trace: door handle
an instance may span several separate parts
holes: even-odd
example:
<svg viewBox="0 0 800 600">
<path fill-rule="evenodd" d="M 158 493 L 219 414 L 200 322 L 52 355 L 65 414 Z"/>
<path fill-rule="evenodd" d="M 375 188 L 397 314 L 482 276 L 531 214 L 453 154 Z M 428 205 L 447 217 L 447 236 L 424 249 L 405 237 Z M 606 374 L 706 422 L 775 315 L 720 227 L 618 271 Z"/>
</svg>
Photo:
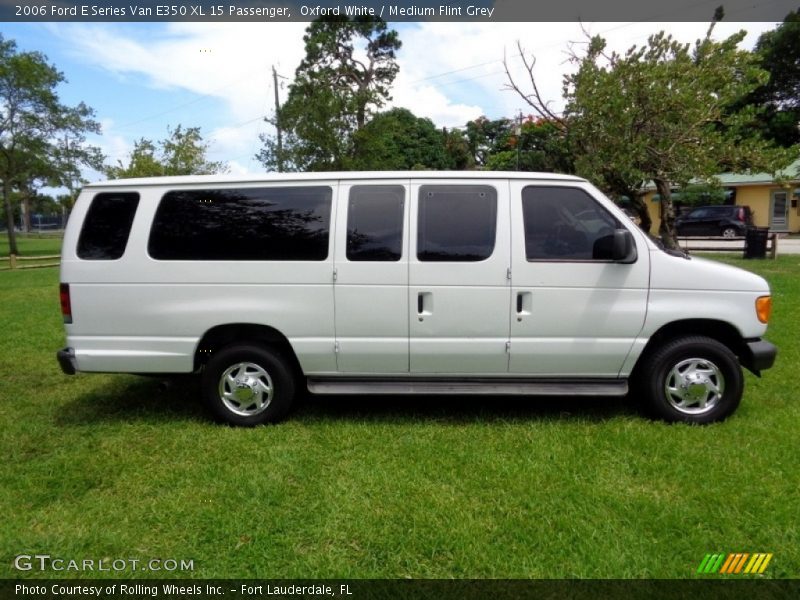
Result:
<svg viewBox="0 0 800 600">
<path fill-rule="evenodd" d="M 532 308 L 532 293 L 527 291 L 521 291 L 516 293 L 516 306 L 517 320 L 522 322 L 522 317 L 531 314 Z"/>
<path fill-rule="evenodd" d="M 419 321 L 423 321 L 425 316 L 432 315 L 433 307 L 433 294 L 430 292 L 419 292 L 417 299 L 417 310 Z"/>
</svg>

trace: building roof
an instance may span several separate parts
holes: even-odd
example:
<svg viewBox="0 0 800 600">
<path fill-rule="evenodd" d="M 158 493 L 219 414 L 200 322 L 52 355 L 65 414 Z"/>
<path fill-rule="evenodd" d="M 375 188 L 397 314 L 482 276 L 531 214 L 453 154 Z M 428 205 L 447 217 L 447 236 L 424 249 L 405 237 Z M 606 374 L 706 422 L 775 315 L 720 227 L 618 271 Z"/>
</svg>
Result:
<svg viewBox="0 0 800 600">
<path fill-rule="evenodd" d="M 777 177 L 791 181 L 800 181 L 800 158 L 782 170 L 778 171 L 775 175 L 768 173 L 740 174 L 733 173 L 723 174 L 717 176 L 723 186 L 767 184 L 773 183 Z"/>
</svg>

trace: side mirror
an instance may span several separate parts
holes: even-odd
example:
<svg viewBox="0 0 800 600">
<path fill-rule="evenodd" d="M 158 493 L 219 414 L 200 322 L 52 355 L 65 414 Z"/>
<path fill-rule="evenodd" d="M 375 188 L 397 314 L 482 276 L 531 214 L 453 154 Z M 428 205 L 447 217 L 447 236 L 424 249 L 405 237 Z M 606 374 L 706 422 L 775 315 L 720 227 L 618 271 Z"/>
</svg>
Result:
<svg viewBox="0 0 800 600">
<path fill-rule="evenodd" d="M 637 258 L 636 244 L 630 231 L 626 229 L 616 229 L 613 234 L 612 251 L 612 260 L 619 263 L 628 264 L 635 262 Z"/>
</svg>

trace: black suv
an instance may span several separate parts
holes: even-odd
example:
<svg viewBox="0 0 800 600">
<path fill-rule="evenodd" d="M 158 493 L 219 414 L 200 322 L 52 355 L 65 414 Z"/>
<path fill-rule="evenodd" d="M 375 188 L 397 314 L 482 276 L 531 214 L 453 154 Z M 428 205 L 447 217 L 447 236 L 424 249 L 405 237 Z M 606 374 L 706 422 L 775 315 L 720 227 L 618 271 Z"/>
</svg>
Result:
<svg viewBox="0 0 800 600">
<path fill-rule="evenodd" d="M 684 214 L 677 217 L 675 221 L 676 232 L 680 236 L 719 236 L 730 238 L 744 236 L 748 228 L 752 227 L 752 215 L 749 206 L 727 205 L 697 207 Z"/>
</svg>

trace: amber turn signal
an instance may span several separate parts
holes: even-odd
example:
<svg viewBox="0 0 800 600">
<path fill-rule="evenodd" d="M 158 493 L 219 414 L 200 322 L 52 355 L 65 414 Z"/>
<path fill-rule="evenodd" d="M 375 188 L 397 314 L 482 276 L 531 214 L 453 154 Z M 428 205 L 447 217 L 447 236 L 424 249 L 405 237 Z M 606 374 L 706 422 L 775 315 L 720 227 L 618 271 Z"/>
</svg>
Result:
<svg viewBox="0 0 800 600">
<path fill-rule="evenodd" d="M 770 316 L 772 308 L 772 301 L 771 296 L 762 296 L 757 299 L 755 304 L 757 316 L 760 322 L 764 323 L 768 323 Z"/>
</svg>

